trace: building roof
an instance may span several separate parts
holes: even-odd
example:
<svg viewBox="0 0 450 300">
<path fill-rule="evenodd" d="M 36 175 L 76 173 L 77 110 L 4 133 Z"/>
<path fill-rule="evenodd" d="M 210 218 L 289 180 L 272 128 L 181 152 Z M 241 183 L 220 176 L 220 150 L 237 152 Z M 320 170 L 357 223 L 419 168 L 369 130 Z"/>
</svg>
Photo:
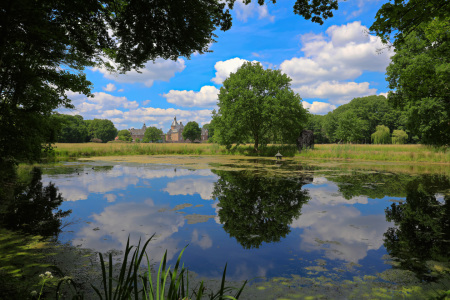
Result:
<svg viewBox="0 0 450 300">
<path fill-rule="evenodd" d="M 171 127 L 167 133 L 168 134 L 182 132 L 184 128 L 184 124 L 183 126 L 182 122 L 178 123 L 175 116 L 173 121 Z"/>
<path fill-rule="evenodd" d="M 175 115 L 174 120 L 171 125 L 173 127 L 178 127 L 179 125 L 176 119 L 176 117 Z"/>
<path fill-rule="evenodd" d="M 130 133 L 132 136 L 135 135 L 144 135 L 147 128 L 145 124 L 146 123 L 144 123 L 142 128 L 140 129 L 135 129 L 133 128 L 129 129 Z"/>
</svg>

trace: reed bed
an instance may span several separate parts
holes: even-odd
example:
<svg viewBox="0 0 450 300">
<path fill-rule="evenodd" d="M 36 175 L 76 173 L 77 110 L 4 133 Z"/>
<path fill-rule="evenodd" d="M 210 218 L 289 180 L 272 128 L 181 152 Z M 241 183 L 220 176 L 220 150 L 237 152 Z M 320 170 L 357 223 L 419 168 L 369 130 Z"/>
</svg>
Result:
<svg viewBox="0 0 450 300">
<path fill-rule="evenodd" d="M 450 163 L 450 148 L 438 148 L 422 145 L 382 145 L 360 144 L 320 144 L 315 146 L 315 149 L 303 151 L 295 156 L 299 157 L 313 159 L 326 159 L 376 161 L 405 162 L 419 162 L 442 163 Z"/>
<path fill-rule="evenodd" d="M 59 157 L 72 157 L 76 158 L 81 157 L 110 156 L 139 155 L 237 155 L 260 156 L 274 156 L 278 151 L 282 151 L 284 156 L 289 156 L 293 157 L 297 151 L 296 146 L 290 145 L 273 145 L 265 147 L 260 147 L 259 153 L 254 153 L 253 149 L 253 145 L 243 145 L 229 149 L 223 146 L 217 144 L 203 143 L 108 143 L 104 144 L 100 143 L 58 143 L 54 145 L 54 150 L 50 156 Z"/>
<path fill-rule="evenodd" d="M 208 155 L 227 154 L 225 148 L 215 144 L 176 143 L 104 143 L 57 143 L 54 147 L 54 156 L 59 157 L 79 157 L 102 156 L 142 155 Z"/>
<path fill-rule="evenodd" d="M 154 143 L 108 143 L 104 144 L 98 143 L 59 143 L 54 145 L 54 150 L 52 156 L 61 158 L 70 157 L 120 156 L 129 155 L 239 155 L 272 157 L 279 151 L 284 157 L 293 157 L 311 159 L 358 160 L 363 161 L 419 162 L 440 163 L 450 163 L 450 148 L 437 148 L 421 145 L 382 145 L 360 144 L 316 144 L 314 150 L 304 150 L 299 154 L 295 145 L 270 145 L 266 147 L 261 147 L 259 153 L 253 153 L 253 145 L 243 145 L 230 149 L 216 144 L 202 143 Z"/>
</svg>

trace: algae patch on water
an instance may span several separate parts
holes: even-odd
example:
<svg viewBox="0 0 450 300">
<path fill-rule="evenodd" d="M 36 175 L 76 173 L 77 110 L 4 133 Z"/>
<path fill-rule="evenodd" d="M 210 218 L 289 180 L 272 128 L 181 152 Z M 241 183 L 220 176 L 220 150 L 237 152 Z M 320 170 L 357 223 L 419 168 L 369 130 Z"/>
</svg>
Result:
<svg viewBox="0 0 450 300">
<path fill-rule="evenodd" d="M 188 224 L 193 224 L 206 222 L 210 219 L 212 219 L 216 217 L 212 215 L 191 214 L 189 215 L 184 216 L 187 221 Z"/>
</svg>

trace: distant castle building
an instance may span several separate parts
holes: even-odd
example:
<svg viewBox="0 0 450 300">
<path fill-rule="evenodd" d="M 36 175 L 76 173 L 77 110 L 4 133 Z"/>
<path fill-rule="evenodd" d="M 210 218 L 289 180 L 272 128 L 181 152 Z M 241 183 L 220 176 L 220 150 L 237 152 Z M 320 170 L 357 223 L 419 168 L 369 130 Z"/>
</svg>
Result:
<svg viewBox="0 0 450 300">
<path fill-rule="evenodd" d="M 183 126 L 182 122 L 178 123 L 175 116 L 173 121 L 171 125 L 171 129 L 167 132 L 165 141 L 168 142 L 184 142 L 184 140 L 182 136 L 182 133 L 184 129 L 184 124 Z"/>
<path fill-rule="evenodd" d="M 182 122 L 178 123 L 175 116 L 173 121 L 171 125 L 171 129 L 167 132 L 165 141 L 168 142 L 191 142 L 188 140 L 184 140 L 183 136 L 182 135 L 184 128 L 184 124 L 183 126 Z M 201 137 L 200 141 L 207 141 L 209 137 L 209 134 L 207 129 L 202 128 L 201 131 Z"/>
<path fill-rule="evenodd" d="M 182 135 L 184 128 L 182 121 L 178 123 L 175 116 L 170 128 L 165 137 L 165 139 L 163 134 L 161 139 L 165 142 L 191 142 L 188 140 L 184 140 Z M 144 123 L 141 129 L 130 128 L 129 131 L 134 142 L 137 138 L 141 140 L 144 138 L 145 132 L 147 128 L 146 124 Z M 203 128 L 201 130 L 201 137 L 200 141 L 207 141 L 209 137 L 209 133 L 207 129 Z"/>
<path fill-rule="evenodd" d="M 143 140 L 145 132 L 147 128 L 145 123 L 144 123 L 142 128 L 140 129 L 135 129 L 133 128 L 129 129 L 129 131 L 134 142 L 137 139 Z"/>
</svg>

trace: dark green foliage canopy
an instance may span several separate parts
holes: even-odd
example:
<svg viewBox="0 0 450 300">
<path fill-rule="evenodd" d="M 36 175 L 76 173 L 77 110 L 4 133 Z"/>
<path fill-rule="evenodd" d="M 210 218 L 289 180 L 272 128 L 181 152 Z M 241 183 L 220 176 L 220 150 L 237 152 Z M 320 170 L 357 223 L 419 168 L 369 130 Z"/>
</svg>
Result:
<svg viewBox="0 0 450 300">
<path fill-rule="evenodd" d="M 117 135 L 117 130 L 114 125 L 110 120 L 102 119 L 96 119 L 92 120 L 87 120 L 89 135 L 91 139 L 99 139 L 104 143 L 114 140 Z"/>
<path fill-rule="evenodd" d="M 258 248 L 263 243 L 278 242 L 290 232 L 290 225 L 294 219 L 299 217 L 303 204 L 307 203 L 309 199 L 308 190 L 302 190 L 302 186 L 309 181 L 305 178 L 286 178 L 255 175 L 250 172 L 233 172 L 217 171 L 219 178 L 214 187 L 213 197 L 217 198 L 219 210 L 218 215 L 225 231 L 239 242 L 245 249 Z"/>
<path fill-rule="evenodd" d="M 73 116 L 69 115 L 59 114 L 55 114 L 51 116 L 56 119 L 60 123 L 59 128 L 60 128 L 57 132 L 57 142 L 64 143 L 81 143 L 89 141 L 88 135 L 88 131 L 86 123 L 84 121 L 82 116 L 78 115 Z"/>
<path fill-rule="evenodd" d="M 194 142 L 196 140 L 200 140 L 201 138 L 201 130 L 197 122 L 193 121 L 191 121 L 187 123 L 184 128 L 182 134 L 184 140 L 189 140 L 192 142 Z"/>
<path fill-rule="evenodd" d="M 450 2 L 446 0 L 411 0 L 407 1 L 403 0 L 392 0 L 382 5 L 382 6 L 377 13 L 375 20 L 370 29 L 385 42 L 391 40 L 391 34 L 394 33 L 395 42 L 393 46 L 397 47 L 404 43 L 406 38 L 423 23 L 427 23 L 435 19 L 442 19 L 449 16 L 450 8 Z"/>
<path fill-rule="evenodd" d="M 409 36 L 405 37 L 405 42 L 398 45 L 395 50 L 396 54 L 392 57 L 392 61 L 387 70 L 389 86 L 394 91 L 389 93 L 389 101 L 394 105 L 406 111 L 407 121 L 406 127 L 413 133 L 419 136 L 422 143 L 436 145 L 450 145 L 450 91 L 449 87 L 450 73 L 450 17 L 444 20 L 434 20 L 429 23 L 424 23 L 417 27 Z"/>
<path fill-rule="evenodd" d="M 368 128 L 368 122 L 362 118 L 358 117 L 356 113 L 350 110 L 348 110 L 339 115 L 337 121 L 337 125 L 335 133 L 335 138 L 340 142 L 346 142 L 344 143 L 350 142 L 355 143 L 360 142 L 365 140 L 365 136 L 367 136 Z"/>
<path fill-rule="evenodd" d="M 265 69 L 258 63 L 247 62 L 240 67 L 236 73 L 232 73 L 224 82 L 219 94 L 218 111 L 213 111 L 213 119 L 215 131 L 215 140 L 228 147 L 235 143 L 240 144 L 244 143 L 251 139 L 254 141 L 254 150 L 258 151 L 259 145 L 266 145 L 271 142 L 279 142 L 289 144 L 294 144 L 307 121 L 307 111 L 301 106 L 301 97 L 290 89 L 290 78 L 278 70 Z"/>
<path fill-rule="evenodd" d="M 328 143 L 329 141 L 324 128 L 325 116 L 312 114 L 309 114 L 308 118 L 308 122 L 305 128 L 314 132 L 314 139 L 315 143 L 319 144 Z"/>
<path fill-rule="evenodd" d="M 311 19 L 312 22 L 322 25 L 327 18 L 333 17 L 333 10 L 338 10 L 338 0 L 296 0 L 293 10 L 295 14 L 302 16 L 307 20 Z M 276 3 L 276 0 L 256 0 L 261 5 L 266 2 Z M 229 5 L 232 9 L 234 2 L 237 0 L 225 0 Z M 252 0 L 243 0 L 243 2 L 247 4 L 252 2 Z"/>
<path fill-rule="evenodd" d="M 317 132 L 321 134 L 330 142 L 348 141 L 355 142 L 365 142 L 367 143 L 371 141 L 371 134 L 375 132 L 378 125 L 383 125 L 389 128 L 390 131 L 404 126 L 405 121 L 405 117 L 403 112 L 392 107 L 384 96 L 366 96 L 368 97 L 355 98 L 348 103 L 340 106 L 331 112 L 324 116 L 313 116 L 308 124 L 308 129 L 314 130 L 316 136 Z"/>
<path fill-rule="evenodd" d="M 130 131 L 126 129 L 124 129 L 119 131 L 117 137 L 118 135 L 119 140 L 124 141 L 132 141 L 132 139 Z"/>
<path fill-rule="evenodd" d="M 162 139 L 163 131 L 155 127 L 148 127 L 145 132 L 144 135 L 144 137 L 142 141 L 147 143 L 150 142 L 156 142 L 161 140 Z"/>
</svg>

